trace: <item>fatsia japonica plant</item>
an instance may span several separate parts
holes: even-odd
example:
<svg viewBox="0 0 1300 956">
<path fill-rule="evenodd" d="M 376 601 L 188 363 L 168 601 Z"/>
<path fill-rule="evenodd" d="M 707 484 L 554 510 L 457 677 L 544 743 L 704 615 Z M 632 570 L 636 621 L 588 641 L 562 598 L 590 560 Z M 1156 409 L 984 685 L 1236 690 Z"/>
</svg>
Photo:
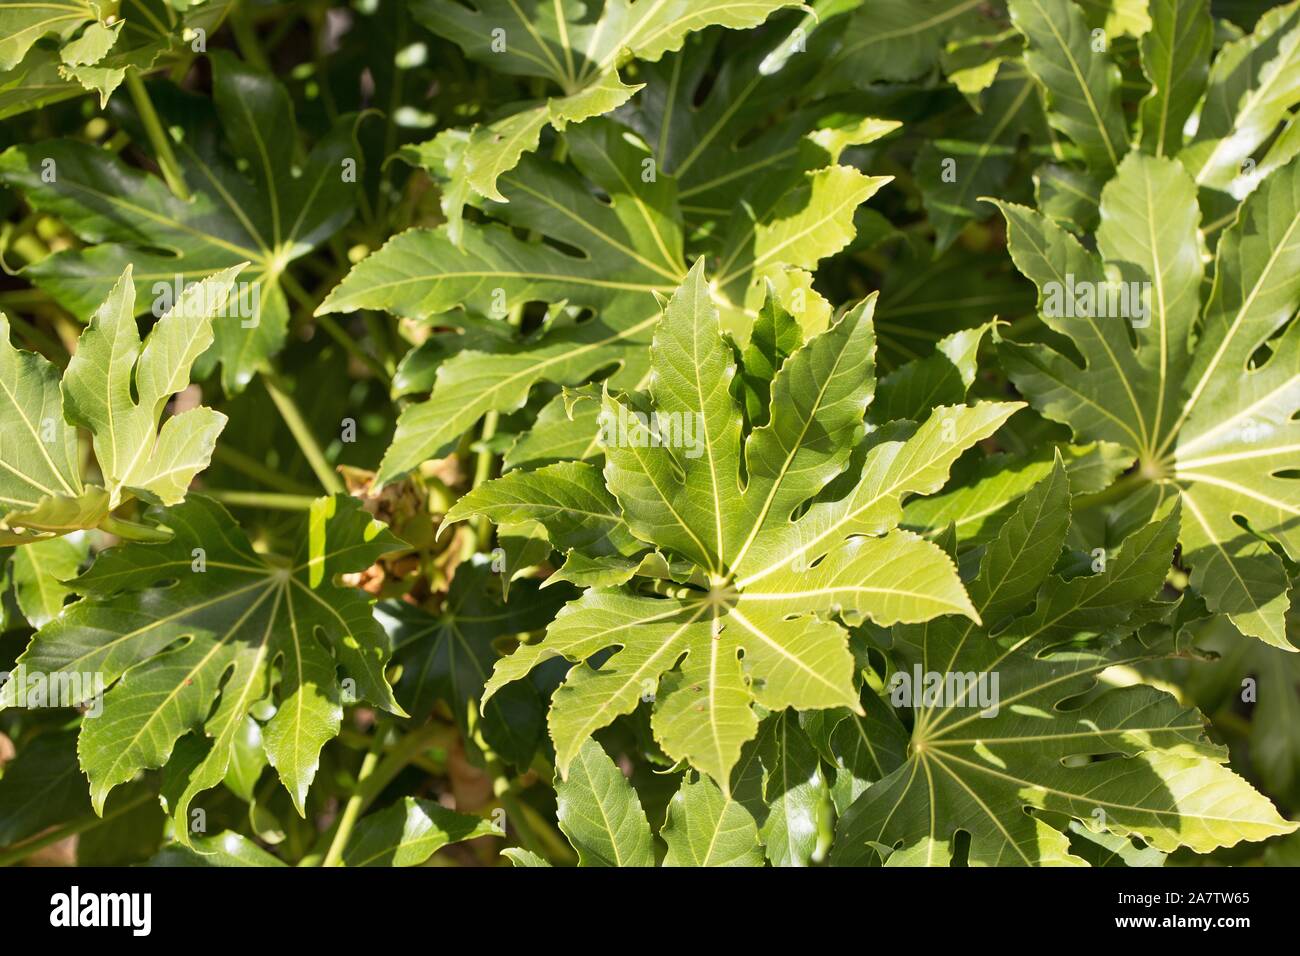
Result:
<svg viewBox="0 0 1300 956">
<path fill-rule="evenodd" d="M 414 0 L 146 0 L 2 3 L 0 21 L 0 864 L 211 866 L 1175 866 L 1295 864 L 1300 806 L 1300 321 L 1300 4 L 1157 0 Z"/>
</svg>

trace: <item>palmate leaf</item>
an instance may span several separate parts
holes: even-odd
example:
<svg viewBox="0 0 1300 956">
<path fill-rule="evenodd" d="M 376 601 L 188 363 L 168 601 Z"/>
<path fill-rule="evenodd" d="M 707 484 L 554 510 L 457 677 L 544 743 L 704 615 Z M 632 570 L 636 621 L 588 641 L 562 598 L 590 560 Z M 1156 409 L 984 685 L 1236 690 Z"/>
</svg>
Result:
<svg viewBox="0 0 1300 956">
<path fill-rule="evenodd" d="M 356 117 L 343 117 L 298 168 L 295 158 L 295 127 L 290 97 L 277 81 L 224 52 L 212 53 L 214 101 L 158 86 L 159 113 L 185 132 L 174 146 L 183 176 L 195 195 L 188 203 L 173 196 L 161 179 L 128 165 L 109 152 L 71 139 L 15 146 L 0 155 L 0 181 L 18 190 L 35 209 L 58 216 L 89 248 L 58 252 L 28 267 L 25 273 L 75 314 L 85 317 L 104 298 L 127 264 L 135 264 L 136 304 L 142 313 L 183 285 L 239 263 L 249 263 L 234 303 L 214 322 L 215 340 L 204 367 L 221 362 L 223 388 L 238 393 L 284 344 L 289 312 L 280 279 L 290 263 L 330 237 L 352 217 L 356 179 L 345 175 L 345 160 L 361 158 L 353 133 Z M 214 133 L 218 127 L 226 134 L 221 142 Z"/>
<path fill-rule="evenodd" d="M 1029 494 L 989 547 L 968 590 L 985 626 L 950 618 L 894 629 L 892 655 L 902 674 L 938 675 L 934 689 L 911 685 L 894 704 L 914 707 L 906 760 L 860 796 L 839 821 L 832 862 L 847 865 L 871 862 L 884 850 L 891 865 L 950 864 L 958 830 L 969 834 L 968 865 L 1081 865 L 1066 835 L 1052 825 L 1053 814 L 1116 837 L 1136 836 L 1162 852 L 1185 846 L 1199 852 L 1295 830 L 1262 796 L 1223 766 L 1227 753 L 1204 736 L 1204 718 L 1146 684 L 1093 692 L 1103 670 L 1171 653 L 1174 637 L 1116 640 L 1132 614 L 1160 590 L 1177 540 L 1178 510 L 1176 503 L 1110 555 L 1103 571 L 1067 579 L 1049 574 L 1070 522 L 1068 480 L 1060 465 Z"/>
<path fill-rule="evenodd" d="M 13 706 L 28 675 L 98 674 L 107 688 L 101 716 L 84 719 L 78 747 L 97 811 L 114 788 L 143 770 L 167 764 L 180 737 L 197 731 L 201 745 L 193 764 L 178 768 L 177 796 L 170 807 L 182 843 L 188 840 L 188 810 L 195 797 L 225 779 L 236 743 L 254 706 L 270 698 L 278 709 L 262 729 L 265 752 L 301 813 L 322 746 L 338 733 L 345 691 L 401 715 L 383 672 L 390 651 L 365 594 L 332 584 L 336 574 L 359 571 L 402 544 L 347 496 L 320 499 L 313 505 L 298 554 L 290 561 L 258 556 L 226 511 L 209 499 L 197 495 L 161 514 L 175 535 L 166 544 L 128 544 L 103 552 L 72 587 L 84 597 L 39 631 L 20 659 L 12 680 L 0 689 L 0 708 Z"/>
<path fill-rule="evenodd" d="M 1000 202 L 1008 222 L 1010 252 L 1020 270 L 1038 285 L 1043 322 L 1072 341 L 1085 366 L 1045 346 L 1004 345 L 1003 364 L 1016 385 L 1045 416 L 1070 425 L 1078 439 L 1113 441 L 1138 459 L 1138 480 L 1156 486 L 1150 502 L 1179 494 L 1185 513 L 1180 538 L 1193 585 L 1213 609 L 1229 614 L 1239 630 L 1287 649 L 1284 625 L 1288 580 L 1275 546 L 1293 560 L 1300 558 L 1300 486 L 1292 476 L 1300 430 L 1295 414 L 1300 405 L 1300 325 L 1290 322 L 1300 302 L 1300 166 L 1294 162 L 1271 175 L 1247 201 L 1216 249 L 1213 290 L 1201 308 L 1202 270 L 1195 185 L 1178 162 L 1133 153 L 1103 191 L 1097 256 L 1038 212 Z M 1070 289 L 1107 293 L 1107 266 L 1130 294 L 1128 314 L 1101 317 Z"/>
<path fill-rule="evenodd" d="M 444 451 L 485 412 L 516 410 L 539 380 L 576 384 L 603 370 L 616 369 L 611 386 L 637 387 L 646 372 L 646 349 L 660 309 L 655 294 L 670 294 L 686 275 L 683 227 L 673 179 L 660 173 L 645 180 L 649 148 L 623 126 L 600 119 L 572 129 L 565 135 L 573 161 L 584 180 L 567 167 L 531 155 L 499 181 L 510 203 L 485 203 L 484 210 L 504 223 L 468 226 L 459 249 L 443 229 L 403 232 L 352 270 L 320 307 L 321 314 L 379 308 L 404 317 L 429 318 L 463 307 L 476 315 L 500 317 L 531 302 L 562 303 L 540 334 L 500 346 L 492 354 L 468 349 L 440 366 L 430 401 L 409 406 L 401 415 L 394 440 L 380 467 L 376 481 L 386 483 Z M 791 193 L 759 222 L 735 230 L 727 249 L 726 287 L 714 291 L 739 326 L 759 306 L 767 278 L 784 289 L 807 279 L 806 269 L 843 246 L 852 235 L 852 211 L 888 180 L 833 164 L 807 174 L 804 188 Z M 508 227 L 530 230 L 558 244 L 522 241 Z M 578 310 L 594 313 L 584 321 L 574 321 Z"/>
<path fill-rule="evenodd" d="M 642 85 L 627 85 L 619 77 L 619 67 L 633 59 L 652 62 L 679 48 L 688 34 L 716 25 L 741 29 L 756 26 L 779 8 L 799 6 L 795 0 L 612 0 L 599 4 L 557 3 L 546 0 L 484 0 L 471 8 L 454 0 L 417 0 L 412 5 L 413 16 L 432 31 L 457 43 L 468 57 L 504 73 L 546 81 L 561 92 L 471 130 L 458 149 L 456 179 L 482 197 L 505 203 L 510 199 L 497 188 L 500 177 L 515 168 L 524 154 L 537 149 L 542 132 L 548 125 L 559 129 L 609 112 L 625 103 Z M 444 201 L 444 208 L 453 224 L 452 239 L 459 242 L 459 203 Z M 463 185 L 450 188 L 449 195 L 463 195 Z"/>
<path fill-rule="evenodd" d="M 544 730 L 544 702 L 537 689 L 523 682 L 496 696 L 484 709 L 482 718 L 473 720 L 497 654 L 496 642 L 543 627 L 572 593 L 561 587 L 539 589 L 534 581 L 520 581 L 511 588 L 509 601 L 502 600 L 495 574 L 487 560 L 459 565 L 438 615 L 399 601 L 384 602 L 376 608 L 376 616 L 392 641 L 395 662 L 403 668 L 394 689 L 401 707 L 420 721 L 441 701 L 449 707 L 469 747 L 478 733 L 497 756 L 524 768 L 530 764 Z"/>
<path fill-rule="evenodd" d="M 96 526 L 129 497 L 169 505 L 181 502 L 193 477 L 207 466 L 226 416 L 206 407 L 193 408 L 158 424 L 168 400 L 188 385 L 192 365 L 213 341 L 213 317 L 222 311 L 241 267 L 233 267 L 188 287 L 142 342 L 137 329 L 133 272 L 129 265 L 94 313 L 63 376 L 41 356 L 15 349 L 9 342 L 7 319 L 0 315 L 0 541 L 14 543 Z M 100 475 L 97 485 L 84 482 L 77 456 L 77 425 L 90 432 Z"/>
<path fill-rule="evenodd" d="M 864 416 L 874 390 L 871 298 L 785 359 L 771 383 L 768 422 L 745 433 L 742 412 L 730 390 L 738 371 L 733 350 L 722 338 L 702 266 L 697 263 L 663 314 L 653 339 L 649 395 L 603 398 L 604 513 L 621 513 L 622 525 L 609 525 L 603 540 L 630 533 L 667 557 L 672 578 L 695 585 L 648 594 L 638 586 L 591 588 L 560 613 L 541 642 L 524 646 L 497 664 L 485 696 L 489 697 L 551 656 L 581 662 L 610 647 L 620 648 L 597 667 L 579 663 L 555 695 L 548 720 L 561 774 L 567 771 L 585 738 L 653 695 L 652 728 L 664 752 L 707 773 L 726 791 L 742 746 L 758 731 L 754 704 L 773 710 L 858 706 L 846 633 L 829 615 L 887 623 L 925 620 L 942 613 L 973 613 L 949 559 L 937 547 L 896 528 L 904 496 L 938 490 L 959 453 L 993 431 L 1022 405 L 1013 402 L 936 408 L 920 427 L 901 422 L 892 436 L 863 446 Z M 449 522 L 488 513 L 509 496 L 512 521 L 528 516 L 546 527 L 553 542 L 571 541 L 580 554 L 573 515 L 558 515 L 546 481 L 511 473 L 468 494 L 447 515 Z M 680 424 L 672 447 L 648 437 L 650 423 L 691 422 L 692 440 Z M 599 498 L 599 486 L 588 478 L 584 492 Z M 637 418 L 648 408 L 659 418 Z"/>
</svg>

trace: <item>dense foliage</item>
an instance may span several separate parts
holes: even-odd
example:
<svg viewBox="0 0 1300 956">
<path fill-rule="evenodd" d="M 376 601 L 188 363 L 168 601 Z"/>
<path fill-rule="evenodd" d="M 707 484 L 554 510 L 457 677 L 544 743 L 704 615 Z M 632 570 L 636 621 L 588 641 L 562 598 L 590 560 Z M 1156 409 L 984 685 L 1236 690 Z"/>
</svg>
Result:
<svg viewBox="0 0 1300 956">
<path fill-rule="evenodd" d="M 1300 862 L 1300 337 L 1300 3 L 1186 0 L 568 0 L 2 0 L 0 16 L 0 672 L 0 862 L 168 865 L 1184 865 Z"/>
</svg>

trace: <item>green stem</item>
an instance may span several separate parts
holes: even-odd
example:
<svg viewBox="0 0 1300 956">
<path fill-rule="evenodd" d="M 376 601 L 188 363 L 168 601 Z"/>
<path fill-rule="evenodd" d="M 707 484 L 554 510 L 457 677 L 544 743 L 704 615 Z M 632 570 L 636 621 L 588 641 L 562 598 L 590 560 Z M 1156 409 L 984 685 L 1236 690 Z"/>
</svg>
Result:
<svg viewBox="0 0 1300 956">
<path fill-rule="evenodd" d="M 323 329 L 344 349 L 363 364 L 382 382 L 386 385 L 391 384 L 391 376 L 387 368 L 377 359 L 362 349 L 352 337 L 329 315 L 316 316 L 314 320 L 317 326 Z"/>
<path fill-rule="evenodd" d="M 306 459 L 324 489 L 331 494 L 346 493 L 346 489 L 339 475 L 330 467 L 322 449 L 312 434 L 298 408 L 289 395 L 280 388 L 268 372 L 261 376 L 263 384 Z"/>
<path fill-rule="evenodd" d="M 495 435 L 499 422 L 499 413 L 494 410 L 486 413 L 482 420 L 479 440 L 482 444 L 477 456 L 473 481 L 473 488 L 477 488 L 490 478 L 495 464 L 495 457 L 489 446 L 491 440 Z M 472 520 L 478 551 L 488 551 L 491 544 L 492 526 L 485 515 L 477 515 Z M 523 305 L 513 306 L 507 317 L 508 324 L 515 328 L 519 328 L 523 319 Z M 561 153 L 558 144 L 555 153 Z"/>
<path fill-rule="evenodd" d="M 163 543 L 171 540 L 172 533 L 157 527 L 146 525 L 120 518 L 110 514 L 102 519 L 97 526 L 101 530 L 115 535 L 121 539 L 140 542 L 153 543 Z"/>
<path fill-rule="evenodd" d="M 262 463 L 252 456 L 233 448 L 218 444 L 213 454 L 213 458 L 270 487 L 291 495 L 311 495 L 313 488 L 286 476 Z"/>
<path fill-rule="evenodd" d="M 322 867 L 333 867 L 341 865 L 343 852 L 355 824 L 361 813 L 363 801 L 363 786 L 374 772 L 379 762 L 387 728 L 380 724 L 375 730 L 371 745 L 364 758 L 358 775 L 356 788 L 346 805 L 328 850 L 322 862 Z"/>
<path fill-rule="evenodd" d="M 175 196 L 183 201 L 188 201 L 191 197 L 172 148 L 170 137 L 164 129 L 138 70 L 127 68 L 126 73 L 126 85 L 154 151 L 161 172 L 166 183 Z"/>
<path fill-rule="evenodd" d="M 249 492 L 229 490 L 218 490 L 204 489 L 203 494 L 221 503 L 238 507 L 244 507 L 294 511 L 310 509 L 316 499 L 310 495 L 267 492 Z"/>
<path fill-rule="evenodd" d="M 499 412 L 489 411 L 484 415 L 480 433 L 480 441 L 483 445 L 477 453 L 473 483 L 473 488 L 477 488 L 490 478 L 495 462 L 495 456 L 490 447 L 490 441 L 494 437 L 499 421 Z M 492 526 L 485 515 L 479 514 L 472 519 L 477 543 L 477 551 L 487 551 L 491 546 Z"/>
<path fill-rule="evenodd" d="M 440 728 L 435 724 L 427 724 L 406 734 L 394 745 L 387 750 L 378 764 L 364 780 L 359 780 L 355 796 L 360 798 L 358 814 L 364 813 L 390 782 L 418 755 L 428 748 L 440 732 Z M 341 818 L 321 836 L 316 850 L 299 861 L 299 866 L 315 866 L 321 858 L 320 848 L 334 843 L 342 823 Z"/>
<path fill-rule="evenodd" d="M 1139 471 L 1134 471 L 1120 477 L 1108 487 L 1092 495 L 1081 496 L 1073 501 L 1071 506 L 1072 512 L 1076 513 L 1098 507 L 1104 507 L 1126 498 L 1144 485 L 1149 484 L 1150 480 Z"/>
</svg>

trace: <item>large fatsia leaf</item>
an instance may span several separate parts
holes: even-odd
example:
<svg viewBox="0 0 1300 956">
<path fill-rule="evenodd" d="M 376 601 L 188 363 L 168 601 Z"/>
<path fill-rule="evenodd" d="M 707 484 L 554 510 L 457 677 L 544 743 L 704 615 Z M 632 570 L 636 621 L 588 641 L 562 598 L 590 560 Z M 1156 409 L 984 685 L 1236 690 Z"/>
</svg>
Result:
<svg viewBox="0 0 1300 956">
<path fill-rule="evenodd" d="M 1044 323 L 1070 339 L 1084 366 L 1045 346 L 1006 346 L 1003 356 L 1007 372 L 1020 389 L 1047 417 L 1069 424 L 1079 439 L 1113 441 L 1137 457 L 1137 481 L 1154 486 L 1152 501 L 1178 493 L 1185 507 L 1181 539 L 1194 584 L 1214 610 L 1226 612 L 1243 632 L 1287 648 L 1283 621 L 1288 583 L 1282 561 L 1270 548 L 1271 541 L 1293 560 L 1300 556 L 1300 487 L 1290 475 L 1300 430 L 1294 414 L 1300 406 L 1300 325 L 1286 326 L 1300 304 L 1300 165 L 1293 163 L 1275 173 L 1249 198 L 1216 249 L 1213 288 L 1203 310 L 1200 298 L 1202 275 L 1195 184 L 1177 162 L 1132 153 L 1103 192 L 1097 256 L 1040 213 L 1000 203 L 1009 225 L 1011 254 L 1018 267 L 1038 286 Z M 1087 305 L 1084 292 L 1107 299 L 1122 288 L 1128 291 L 1129 309 Z M 1123 286 L 1108 284 L 1108 270 Z"/>
<path fill-rule="evenodd" d="M 101 109 L 125 78 L 127 69 L 145 71 L 193 50 L 191 43 L 199 36 L 214 33 L 234 0 L 198 0 L 177 16 L 164 0 L 123 0 L 119 3 L 88 2 L 11 2 L 0 4 L 0 69 L 6 80 L 0 88 L 0 118 L 5 118 L 91 91 L 98 93 Z"/>
<path fill-rule="evenodd" d="M 15 349 L 9 341 L 7 320 L 0 314 L 0 540 L 17 542 L 96 526 L 129 497 L 169 505 L 181 502 L 193 477 L 207 466 L 226 416 L 206 407 L 193 408 L 158 424 L 168 400 L 188 385 L 193 363 L 213 341 L 213 317 L 223 310 L 240 267 L 234 267 L 188 287 L 141 343 L 135 317 L 135 286 L 129 265 L 94 312 L 60 381 L 58 370 L 41 356 Z M 77 454 L 77 425 L 91 433 L 99 473 L 98 484 L 84 482 Z"/>
<path fill-rule="evenodd" d="M 1031 492 L 987 549 L 968 591 L 986 625 L 946 618 L 921 626 L 895 628 L 892 654 L 899 671 L 888 687 L 893 704 L 913 709 L 906 761 L 868 789 L 839 821 L 833 863 L 867 863 L 883 851 L 891 864 L 949 864 L 959 829 L 969 835 L 969 865 L 1081 864 L 1065 834 L 1051 825 L 1054 814 L 1117 837 L 1136 836 L 1163 852 L 1186 846 L 1200 852 L 1295 830 L 1261 795 L 1223 766 L 1227 750 L 1207 741 L 1202 717 L 1156 688 L 1140 684 L 1097 691 L 1098 676 L 1108 667 L 1133 663 L 1172 652 L 1173 637 L 1118 640 L 1131 616 L 1160 590 L 1177 540 L 1177 503 L 1125 541 L 1099 572 L 1068 578 L 1049 574 L 1070 522 L 1068 480 L 1061 466 Z"/>
<path fill-rule="evenodd" d="M 78 747 L 97 811 L 112 789 L 144 769 L 166 765 L 180 737 L 197 732 L 203 745 L 194 763 L 180 768 L 179 796 L 171 807 L 179 839 L 186 840 L 188 808 L 196 796 L 225 779 L 237 738 L 254 706 L 270 698 L 277 710 L 261 730 L 265 752 L 301 813 L 322 746 L 338 733 L 345 696 L 365 699 L 401 715 L 383 672 L 390 651 L 365 594 L 332 583 L 337 574 L 359 571 L 401 544 L 350 497 L 319 498 L 310 512 L 299 552 L 292 560 L 259 556 L 223 507 L 199 495 L 161 514 L 175 535 L 164 544 L 131 543 L 105 551 L 73 587 L 84 596 L 36 634 L 0 695 L 0 708 L 14 706 L 29 674 L 56 680 L 60 675 L 98 674 L 106 687 L 101 716 L 84 719 Z M 94 693 L 84 680 L 82 698 L 69 704 L 86 703 Z"/>
<path fill-rule="evenodd" d="M 469 57 L 501 72 L 547 81 L 561 92 L 472 130 L 459 148 L 457 177 L 481 196 L 505 203 L 509 197 L 498 190 L 499 177 L 515 168 L 523 154 L 536 150 L 543 130 L 549 125 L 560 129 L 609 112 L 626 102 L 642 85 L 626 85 L 619 76 L 620 66 L 634 59 L 652 62 L 679 48 L 688 34 L 716 25 L 739 29 L 756 26 L 781 7 L 798 6 L 793 0 L 753 0 L 739 4 L 726 0 L 610 0 L 602 4 L 558 3 L 545 0 L 484 0 L 471 8 L 454 0 L 418 0 L 412 5 L 415 18 L 436 33 L 457 43 Z M 459 216 L 459 207 L 443 205 L 454 222 Z"/>
<path fill-rule="evenodd" d="M 554 698 L 548 720 L 561 773 L 566 772 L 585 738 L 653 695 L 652 729 L 667 754 L 707 772 L 725 792 L 742 746 L 758 729 L 754 703 L 769 710 L 859 707 L 846 633 L 829 615 L 888 623 L 925 620 L 943 613 L 973 614 L 950 561 L 937 547 L 897 527 L 904 496 L 938 490 L 960 451 L 990 434 L 1021 406 L 1017 402 L 936 408 L 920 427 L 901 422 L 895 439 L 863 446 L 864 416 L 875 388 L 870 298 L 782 361 L 770 385 L 766 423 L 745 433 L 743 412 L 730 390 L 738 371 L 734 351 L 721 336 L 703 267 L 697 263 L 662 315 L 653 340 L 649 394 L 605 397 L 601 423 L 605 484 L 631 534 L 668 557 L 671 577 L 692 587 L 592 587 L 560 613 L 540 643 L 526 645 L 496 665 L 487 696 L 527 674 L 538 662 L 557 655 L 579 662 L 613 646 L 619 649 L 596 666 L 578 663 Z M 505 496 L 513 496 L 513 521 L 525 516 L 546 526 L 554 541 L 573 534 L 571 514 L 558 519 L 539 482 L 513 473 L 468 494 L 447 514 L 450 521 L 492 511 Z"/>
<path fill-rule="evenodd" d="M 1129 148 L 1128 132 L 1120 102 L 1120 74 L 1107 51 L 1093 49 L 1093 37 L 1080 8 L 1068 0 L 1009 0 L 1008 6 L 1014 24 L 1029 42 L 1023 61 L 1045 90 L 1048 122 L 1077 145 L 1090 169 L 1107 176 L 1119 163 Z"/>
<path fill-rule="evenodd" d="M 411 405 L 402 413 L 394 439 L 376 479 L 387 483 L 448 447 L 484 413 L 520 408 L 534 383 L 545 380 L 575 384 L 613 366 L 613 386 L 637 386 L 646 370 L 646 348 L 660 308 L 654 294 L 670 294 L 686 274 L 683 231 L 673 179 L 661 173 L 644 179 L 650 149 L 624 127 L 609 121 L 595 121 L 568 131 L 566 138 L 576 170 L 532 155 L 499 180 L 511 202 L 483 204 L 502 224 L 467 226 L 462 247 L 457 247 L 444 229 L 403 232 L 351 271 L 320 308 L 323 313 L 369 308 L 426 319 L 459 308 L 498 318 L 533 301 L 565 304 L 539 334 L 500 345 L 492 354 L 469 348 L 440 366 L 430 401 Z M 756 225 L 739 230 L 728 263 L 728 289 L 716 292 L 729 311 L 758 309 L 766 278 L 788 285 L 788 271 L 806 269 L 844 245 L 852 235 L 852 211 L 886 181 L 839 165 L 810 172 L 805 190 L 797 190 Z M 526 229 L 564 246 L 520 240 L 511 229 Z M 584 321 L 574 321 L 578 310 L 595 313 Z"/>
<path fill-rule="evenodd" d="M 60 217 L 89 247 L 58 252 L 28 267 L 25 273 L 75 314 L 87 317 L 129 263 L 135 264 L 136 306 L 142 313 L 169 301 L 178 287 L 236 264 L 249 263 L 238 296 L 214 323 L 215 341 L 205 363 L 221 362 L 225 391 L 235 393 L 284 345 L 289 313 L 280 279 L 290 263 L 327 239 L 352 217 L 356 178 L 345 175 L 344 159 L 360 159 L 353 134 L 355 118 L 343 117 L 300 166 L 295 160 L 296 132 L 289 93 L 274 79 L 226 53 L 213 53 L 213 101 L 159 87 L 160 112 L 185 132 L 174 147 L 185 181 L 195 194 L 188 202 L 175 197 L 160 178 L 130 166 L 107 151 L 70 139 L 15 146 L 0 155 L 0 181 L 19 190 L 34 208 Z"/>
</svg>

